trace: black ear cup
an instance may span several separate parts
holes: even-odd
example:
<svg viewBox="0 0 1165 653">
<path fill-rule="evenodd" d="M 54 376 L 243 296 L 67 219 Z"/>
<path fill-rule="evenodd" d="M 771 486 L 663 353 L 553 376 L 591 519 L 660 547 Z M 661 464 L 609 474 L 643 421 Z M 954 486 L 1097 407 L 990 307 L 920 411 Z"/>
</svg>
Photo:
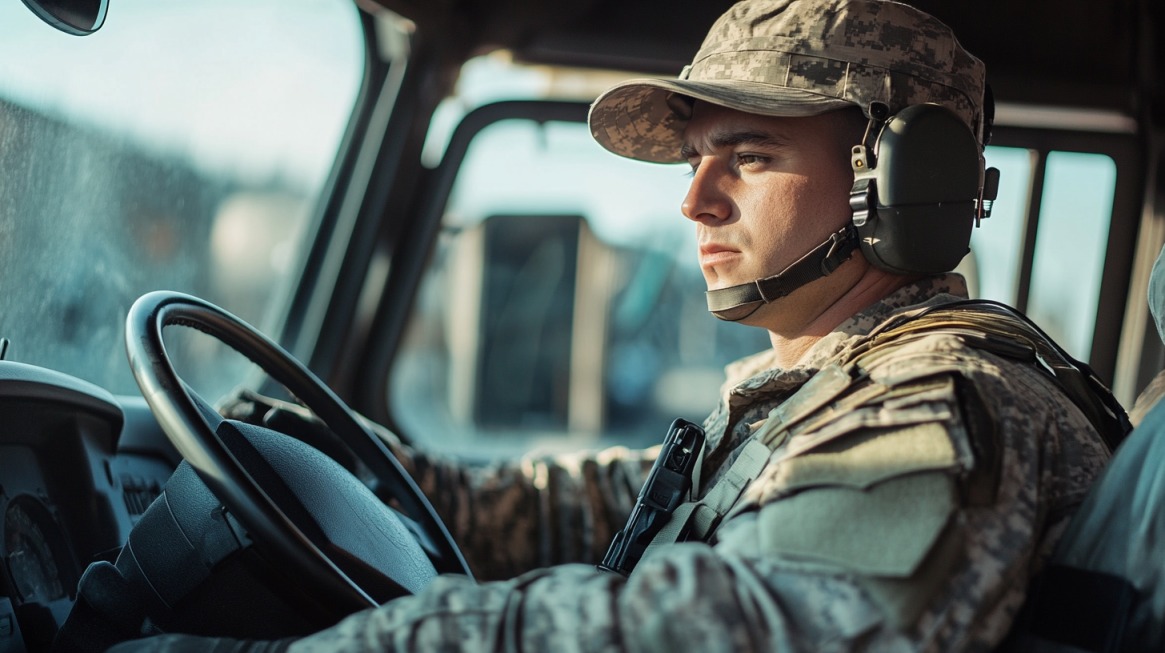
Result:
<svg viewBox="0 0 1165 653">
<path fill-rule="evenodd" d="M 863 255 L 876 267 L 898 274 L 931 274 L 953 270 L 968 251 L 984 176 L 980 146 L 970 128 L 951 110 L 936 104 L 920 104 L 905 108 L 884 123 L 874 146 L 873 156 L 859 164 L 855 147 L 855 182 L 851 195 L 851 205 Z"/>
</svg>

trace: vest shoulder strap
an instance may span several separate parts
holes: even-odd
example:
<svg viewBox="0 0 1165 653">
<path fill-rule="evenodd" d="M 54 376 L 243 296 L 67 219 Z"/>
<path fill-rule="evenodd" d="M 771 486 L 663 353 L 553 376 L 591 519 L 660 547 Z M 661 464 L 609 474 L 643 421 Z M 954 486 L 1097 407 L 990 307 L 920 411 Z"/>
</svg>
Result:
<svg viewBox="0 0 1165 653">
<path fill-rule="evenodd" d="M 912 339 L 939 333 L 947 333 L 960 338 L 969 346 L 1029 364 L 1050 379 L 1085 415 L 1111 450 L 1115 449 L 1133 428 L 1126 412 L 1109 388 L 1087 364 L 1072 357 L 1023 314 L 1007 305 L 988 300 L 965 300 L 906 313 L 876 329 L 862 348 L 854 352 L 853 360 L 859 365 L 868 364 L 889 352 L 892 344 L 903 344 Z"/>
</svg>

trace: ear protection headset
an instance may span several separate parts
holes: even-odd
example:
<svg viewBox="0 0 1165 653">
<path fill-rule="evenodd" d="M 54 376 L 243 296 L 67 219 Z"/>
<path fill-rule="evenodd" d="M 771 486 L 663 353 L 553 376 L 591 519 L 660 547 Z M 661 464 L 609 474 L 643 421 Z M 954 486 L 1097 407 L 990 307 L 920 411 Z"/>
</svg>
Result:
<svg viewBox="0 0 1165 653">
<path fill-rule="evenodd" d="M 875 102 L 870 109 L 870 122 L 862 144 L 853 147 L 851 161 L 855 176 L 850 201 L 854 225 L 863 255 L 877 268 L 900 274 L 931 274 L 953 270 L 968 251 L 972 227 L 989 214 L 989 203 L 995 199 L 998 183 L 998 170 L 986 168 L 977 138 L 954 112 L 938 104 L 913 104 L 887 120 L 887 107 Z M 874 131 L 878 131 L 872 147 L 867 145 Z"/>
<path fill-rule="evenodd" d="M 709 310 L 720 319 L 736 321 L 746 318 L 763 305 L 787 295 L 805 284 L 832 273 L 858 248 L 872 265 L 886 271 L 902 275 L 932 274 L 953 270 L 969 250 L 971 228 L 988 215 L 998 187 L 998 169 L 985 169 L 980 143 L 973 132 L 953 111 L 937 104 L 910 105 L 891 117 L 887 105 L 875 102 L 868 108 L 869 122 L 861 143 L 853 147 L 850 160 L 856 177 L 850 195 L 852 222 L 778 274 L 761 280 L 706 292 Z M 989 136 L 992 106 L 989 93 L 985 103 L 984 143 Z"/>
</svg>

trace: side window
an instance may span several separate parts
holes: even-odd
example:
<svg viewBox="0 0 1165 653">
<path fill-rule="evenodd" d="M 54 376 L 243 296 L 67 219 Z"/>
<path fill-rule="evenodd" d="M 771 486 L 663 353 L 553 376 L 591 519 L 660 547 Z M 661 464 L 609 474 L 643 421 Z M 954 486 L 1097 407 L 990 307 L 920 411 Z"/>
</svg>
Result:
<svg viewBox="0 0 1165 653">
<path fill-rule="evenodd" d="M 1116 166 L 1111 158 L 1102 154 L 1066 152 L 1051 152 L 1046 159 L 1045 177 L 1032 274 L 1031 292 L 1028 311 L 1061 345 L 1076 357 L 1087 360 L 1090 351 L 1100 295 L 1100 284 L 1112 211 L 1116 180 Z"/>
<path fill-rule="evenodd" d="M 1001 178 L 998 197 L 994 203 L 991 216 L 972 232 L 971 255 L 961 271 L 966 274 L 972 295 L 1012 304 L 1016 302 L 1024 237 L 1025 217 L 1028 207 L 1028 198 L 1033 172 L 1033 152 L 1021 148 L 989 146 L 985 152 L 986 164 L 999 169 Z"/>
<path fill-rule="evenodd" d="M 695 260 L 694 227 L 678 213 L 688 182 L 686 166 L 653 165 L 613 157 L 593 142 L 584 124 L 514 119 L 494 123 L 477 133 L 459 170 L 443 223 L 443 231 L 393 374 L 391 401 L 404 431 L 424 438 L 427 446 L 492 449 L 541 443 L 618 441 L 634 445 L 656 444 L 672 418 L 702 419 L 714 407 L 725 363 L 768 347 L 768 338 L 759 330 L 718 321 L 707 313 L 703 300 L 704 282 Z"/>
<path fill-rule="evenodd" d="M 973 294 L 1020 307 L 1074 357 L 1087 361 L 1091 351 L 1116 185 L 1116 163 L 1106 154 L 1054 151 L 1046 152 L 1010 147 L 987 147 L 987 164 L 1001 169 L 1000 192 L 991 217 L 972 233 L 972 253 L 961 270 L 968 276 Z M 1029 216 L 1033 193 L 1039 193 L 1037 215 Z M 1025 287 L 1020 287 L 1026 268 L 1029 281 Z M 1031 260 L 1025 262 L 1024 249 L 1031 250 Z M 1034 236 L 1033 243 L 1024 240 Z"/>
</svg>

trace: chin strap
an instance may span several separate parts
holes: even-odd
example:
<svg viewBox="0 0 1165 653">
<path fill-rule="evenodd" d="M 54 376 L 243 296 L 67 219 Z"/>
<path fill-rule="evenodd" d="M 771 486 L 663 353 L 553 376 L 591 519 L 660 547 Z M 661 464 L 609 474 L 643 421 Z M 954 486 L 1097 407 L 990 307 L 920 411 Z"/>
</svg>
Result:
<svg viewBox="0 0 1165 653">
<path fill-rule="evenodd" d="M 856 228 L 850 223 L 792 264 L 774 276 L 747 283 L 705 292 L 709 311 L 717 318 L 728 321 L 738 321 L 748 317 L 763 305 L 788 295 L 797 289 L 834 271 L 851 256 L 859 244 Z"/>
</svg>

